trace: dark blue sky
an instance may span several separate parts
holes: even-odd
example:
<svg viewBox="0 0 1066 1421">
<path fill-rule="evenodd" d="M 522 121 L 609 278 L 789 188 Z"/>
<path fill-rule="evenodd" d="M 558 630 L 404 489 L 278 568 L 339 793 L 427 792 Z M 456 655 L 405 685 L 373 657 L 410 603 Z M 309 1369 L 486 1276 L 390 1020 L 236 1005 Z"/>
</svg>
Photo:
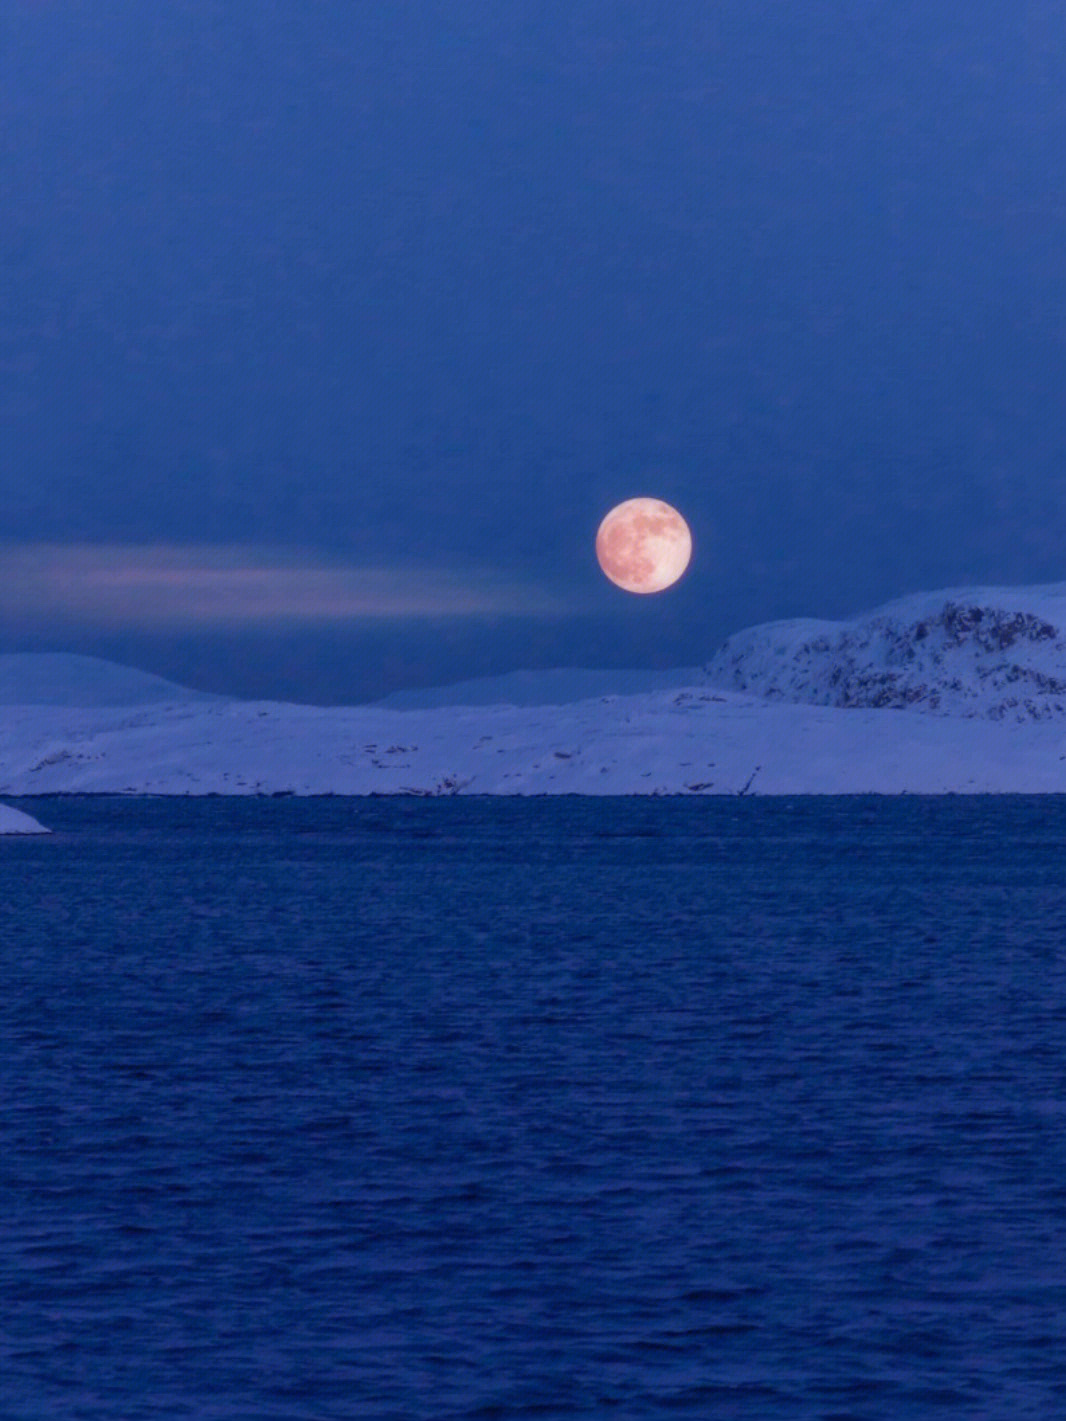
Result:
<svg viewBox="0 0 1066 1421">
<path fill-rule="evenodd" d="M 342 0 L 6 0 L 0 29 L 0 650 L 65 649 L 108 655 L 215 689 L 332 700 L 531 665 L 693 665 L 733 629 L 772 617 L 847 614 L 906 591 L 970 581 L 1015 583 L 1066 578 L 1066 33 L 1058 0 L 671 0 L 423 0 L 369 5 Z M 669 498 L 690 520 L 697 552 L 684 582 L 660 597 L 632 598 L 605 583 L 591 553 L 596 524 L 611 504 L 639 492 Z"/>
</svg>

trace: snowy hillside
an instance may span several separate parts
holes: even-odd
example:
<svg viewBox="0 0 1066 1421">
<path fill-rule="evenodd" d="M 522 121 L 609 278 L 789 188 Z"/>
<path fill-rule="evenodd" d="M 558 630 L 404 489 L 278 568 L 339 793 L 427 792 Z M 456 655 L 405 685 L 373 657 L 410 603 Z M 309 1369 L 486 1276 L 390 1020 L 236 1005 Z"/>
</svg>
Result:
<svg viewBox="0 0 1066 1421">
<path fill-rule="evenodd" d="M 549 707 L 484 707 L 395 712 L 372 707 L 326 708 L 235 701 L 121 708 L 8 707 L 0 717 L 0 796 L 75 792 L 216 794 L 453 794 L 810 793 L 1066 792 L 1066 728 L 1055 722 L 1014 724 L 878 710 L 789 705 L 695 688 Z"/>
<path fill-rule="evenodd" d="M 775 700 L 824 706 L 910 709 L 924 712 L 1018 722 L 1066 718 L 1066 583 L 1041 587 L 959 589 L 908 596 L 847 622 L 797 620 L 757 626 L 730 637 L 705 669 L 710 684 Z"/>
<path fill-rule="evenodd" d="M 180 794 L 721 794 L 1066 792 L 1066 585 L 1038 589 L 976 589 L 911 596 L 847 623 L 789 622 L 755 628 L 732 637 L 706 670 L 714 682 L 573 700 L 572 673 L 558 673 L 542 694 L 529 678 L 517 678 L 514 688 L 528 703 L 398 709 L 388 706 L 318 707 L 198 697 L 163 682 L 168 694 L 154 697 L 122 667 L 113 678 L 96 667 L 101 701 L 80 705 L 59 677 L 45 703 L 7 704 L 0 712 L 0 795 L 81 792 Z M 141 686 L 139 704 L 111 704 L 112 686 Z"/>
</svg>

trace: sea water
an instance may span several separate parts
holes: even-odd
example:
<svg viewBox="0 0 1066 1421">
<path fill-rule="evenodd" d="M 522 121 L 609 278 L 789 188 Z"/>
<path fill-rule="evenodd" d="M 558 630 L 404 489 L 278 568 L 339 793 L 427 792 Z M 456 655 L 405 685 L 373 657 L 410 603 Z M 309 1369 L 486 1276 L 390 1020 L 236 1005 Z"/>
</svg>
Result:
<svg viewBox="0 0 1066 1421">
<path fill-rule="evenodd" d="M 56 832 L 48 839 L 0 841 L 0 1418 L 325 1421 L 329 1418 L 851 1418 L 1066 1417 L 1066 803 L 1058 798 L 63 800 L 21 802 Z"/>
</svg>

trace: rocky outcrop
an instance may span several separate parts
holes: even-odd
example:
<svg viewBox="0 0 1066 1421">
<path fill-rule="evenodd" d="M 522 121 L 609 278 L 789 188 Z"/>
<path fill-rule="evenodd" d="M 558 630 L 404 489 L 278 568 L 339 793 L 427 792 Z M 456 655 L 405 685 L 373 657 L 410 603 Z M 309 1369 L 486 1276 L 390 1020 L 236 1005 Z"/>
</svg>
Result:
<svg viewBox="0 0 1066 1421">
<path fill-rule="evenodd" d="M 906 709 L 995 720 L 1028 721 L 1066 717 L 1066 639 L 1059 625 L 1056 589 L 1031 589 L 1036 604 L 1031 610 L 1016 605 L 1026 588 L 997 594 L 995 590 L 963 594 L 921 594 L 846 623 L 782 622 L 751 629 L 730 637 L 706 668 L 709 680 L 719 687 L 782 701 L 851 708 Z M 1049 599 L 1056 621 L 1038 604 Z"/>
</svg>

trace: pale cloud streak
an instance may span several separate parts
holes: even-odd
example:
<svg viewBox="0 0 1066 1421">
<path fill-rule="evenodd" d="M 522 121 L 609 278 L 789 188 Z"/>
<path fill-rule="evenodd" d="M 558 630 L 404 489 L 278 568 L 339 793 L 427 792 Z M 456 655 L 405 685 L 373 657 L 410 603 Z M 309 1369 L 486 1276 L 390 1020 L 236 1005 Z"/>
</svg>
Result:
<svg viewBox="0 0 1066 1421">
<path fill-rule="evenodd" d="M 233 626 L 275 623 L 566 615 L 573 605 L 534 586 L 505 582 L 490 573 L 445 573 L 420 567 L 353 567 L 295 551 L 215 545 L 128 545 L 36 543 L 0 547 L 0 615 L 6 623 L 34 624 L 57 621 L 127 627 Z"/>
</svg>

